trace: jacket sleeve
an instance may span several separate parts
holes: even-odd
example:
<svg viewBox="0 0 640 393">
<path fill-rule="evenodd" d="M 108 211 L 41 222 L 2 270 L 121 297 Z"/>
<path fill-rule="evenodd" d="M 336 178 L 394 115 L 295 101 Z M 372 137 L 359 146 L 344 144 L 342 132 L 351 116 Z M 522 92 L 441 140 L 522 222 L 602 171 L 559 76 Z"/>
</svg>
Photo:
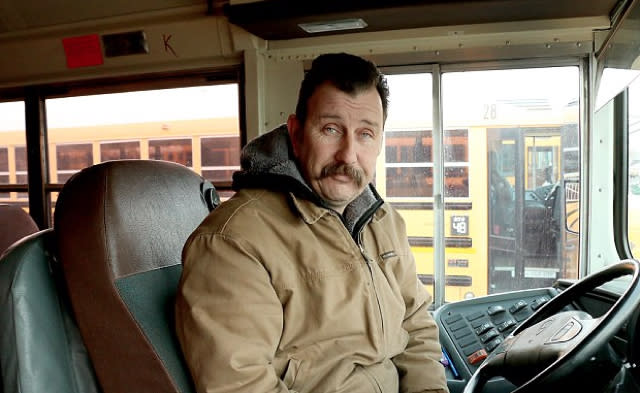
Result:
<svg viewBox="0 0 640 393">
<path fill-rule="evenodd" d="M 409 334 L 409 339 L 404 352 L 394 357 L 393 361 L 398 370 L 400 378 L 400 393 L 447 393 L 448 391 L 444 369 L 440 361 L 442 353 L 440 348 L 438 326 L 428 310 L 431 301 L 431 297 L 417 277 L 415 262 L 405 235 L 401 243 L 406 244 L 402 253 L 402 268 L 399 273 L 398 279 L 401 284 L 406 309 L 403 327 Z"/>
<path fill-rule="evenodd" d="M 270 282 L 268 273 L 260 263 L 242 243 L 228 238 L 220 234 L 195 234 L 189 239 L 183 251 L 183 271 L 176 299 L 176 327 L 179 340 L 198 393 L 229 393 L 236 392 L 275 393 L 290 392 L 275 372 L 272 362 L 283 328 L 283 318 L 281 304 Z"/>
</svg>

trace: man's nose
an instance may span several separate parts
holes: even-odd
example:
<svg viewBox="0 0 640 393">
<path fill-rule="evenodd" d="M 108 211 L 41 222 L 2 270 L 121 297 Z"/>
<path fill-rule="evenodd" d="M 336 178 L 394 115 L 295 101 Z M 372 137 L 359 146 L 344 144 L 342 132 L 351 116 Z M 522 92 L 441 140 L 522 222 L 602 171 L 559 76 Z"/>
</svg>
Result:
<svg viewBox="0 0 640 393">
<path fill-rule="evenodd" d="M 335 159 L 340 162 L 343 162 L 348 164 L 355 163 L 357 159 L 357 153 L 356 151 L 357 147 L 353 137 L 346 133 L 340 140 L 338 148 L 335 155 Z"/>
</svg>

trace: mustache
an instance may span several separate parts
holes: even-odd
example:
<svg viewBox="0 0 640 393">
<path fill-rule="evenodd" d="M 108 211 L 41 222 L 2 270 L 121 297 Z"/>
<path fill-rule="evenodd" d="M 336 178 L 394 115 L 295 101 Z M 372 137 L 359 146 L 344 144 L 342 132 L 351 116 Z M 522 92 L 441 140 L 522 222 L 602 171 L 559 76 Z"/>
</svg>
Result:
<svg viewBox="0 0 640 393">
<path fill-rule="evenodd" d="M 355 167 L 356 166 L 346 164 L 334 163 L 326 166 L 322 169 L 321 174 L 321 178 L 324 178 L 335 175 L 345 175 L 351 178 L 358 186 L 362 186 L 364 179 L 364 174 L 362 170 Z"/>
</svg>

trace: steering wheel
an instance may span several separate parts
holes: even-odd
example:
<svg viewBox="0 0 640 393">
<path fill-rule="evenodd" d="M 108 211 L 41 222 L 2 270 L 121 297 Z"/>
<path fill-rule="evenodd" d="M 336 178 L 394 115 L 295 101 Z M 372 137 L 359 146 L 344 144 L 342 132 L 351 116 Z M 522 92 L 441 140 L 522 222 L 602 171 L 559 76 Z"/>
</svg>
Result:
<svg viewBox="0 0 640 393">
<path fill-rule="evenodd" d="M 622 360 L 607 344 L 631 317 L 640 303 L 640 264 L 637 260 L 628 259 L 612 265 L 580 280 L 553 298 L 515 329 L 487 358 L 472 376 L 464 389 L 464 393 L 478 393 L 491 377 L 502 376 L 517 386 L 514 392 L 536 392 L 581 391 L 575 389 L 582 386 L 590 392 L 602 391 L 600 385 L 605 386 L 622 366 Z M 626 274 L 632 276 L 627 288 L 607 312 L 596 319 L 584 311 L 562 311 L 575 300 L 603 284 Z"/>
</svg>

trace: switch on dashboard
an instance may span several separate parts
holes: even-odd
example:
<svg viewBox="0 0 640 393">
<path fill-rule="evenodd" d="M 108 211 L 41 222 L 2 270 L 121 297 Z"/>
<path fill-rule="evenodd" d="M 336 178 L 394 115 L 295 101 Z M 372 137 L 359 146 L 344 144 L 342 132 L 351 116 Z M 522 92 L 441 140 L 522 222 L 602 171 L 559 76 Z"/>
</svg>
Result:
<svg viewBox="0 0 640 393">
<path fill-rule="evenodd" d="M 494 326 L 488 322 L 484 322 L 486 323 L 483 323 L 475 329 L 475 331 L 476 335 L 480 335 L 488 331 L 489 330 Z"/>
<path fill-rule="evenodd" d="M 488 354 L 485 349 L 480 349 L 467 357 L 468 362 L 472 365 L 476 365 L 482 362 L 488 355 Z"/>
<path fill-rule="evenodd" d="M 523 300 L 519 300 L 519 301 L 512 305 L 509 310 L 511 312 L 510 313 L 514 314 L 521 310 L 525 308 L 528 304 L 527 302 Z"/>
<path fill-rule="evenodd" d="M 488 306 L 487 312 L 489 316 L 493 316 L 505 312 L 505 308 L 503 306 L 499 305 L 493 305 L 489 307 Z"/>
</svg>

